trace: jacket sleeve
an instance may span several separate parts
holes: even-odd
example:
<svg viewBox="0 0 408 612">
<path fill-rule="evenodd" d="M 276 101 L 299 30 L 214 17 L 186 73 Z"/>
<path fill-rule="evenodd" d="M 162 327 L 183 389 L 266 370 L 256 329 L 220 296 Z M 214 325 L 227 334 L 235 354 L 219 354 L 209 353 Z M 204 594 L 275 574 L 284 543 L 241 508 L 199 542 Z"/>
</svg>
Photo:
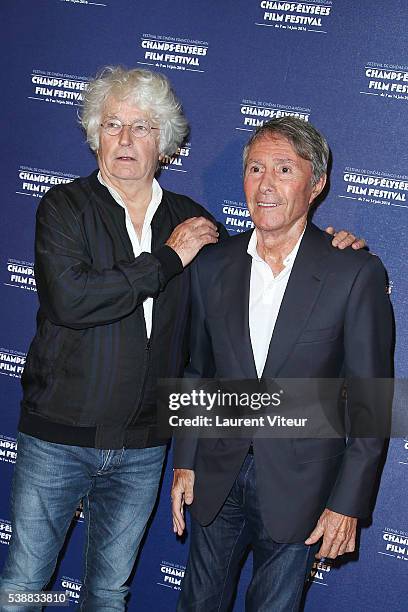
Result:
<svg viewBox="0 0 408 612">
<path fill-rule="evenodd" d="M 391 304 L 386 290 L 387 284 L 386 273 L 379 259 L 373 255 L 361 269 L 354 282 L 348 301 L 345 321 L 344 336 L 347 395 L 347 408 L 350 432 L 341 468 L 327 506 L 331 509 L 342 514 L 363 518 L 371 514 L 376 485 L 378 478 L 385 445 L 385 440 L 389 434 L 389 429 L 392 405 L 393 386 L 391 378 L 393 374 L 393 320 Z"/>
<path fill-rule="evenodd" d="M 184 377 L 201 379 L 206 378 L 213 378 L 215 374 L 215 368 L 210 337 L 207 331 L 205 317 L 205 307 L 202 296 L 199 277 L 199 273 L 200 257 L 191 265 L 191 289 L 192 295 L 191 318 L 190 341 L 190 360 L 185 372 Z M 174 468 L 181 468 L 194 470 L 196 453 L 199 439 L 193 436 L 183 437 L 180 435 L 174 437 L 174 441 L 173 464 Z"/>
<path fill-rule="evenodd" d="M 131 262 L 116 262 L 111 269 L 97 270 L 93 267 L 90 253 L 87 247 L 86 229 L 76 208 L 66 194 L 56 190 L 52 190 L 45 195 L 40 204 L 37 213 L 35 247 L 35 275 L 41 309 L 52 323 L 77 329 L 81 329 L 114 322 L 121 319 L 131 312 L 148 297 L 155 297 L 171 278 L 183 270 L 180 258 L 170 247 L 164 245 L 153 253 L 143 253 Z"/>
</svg>

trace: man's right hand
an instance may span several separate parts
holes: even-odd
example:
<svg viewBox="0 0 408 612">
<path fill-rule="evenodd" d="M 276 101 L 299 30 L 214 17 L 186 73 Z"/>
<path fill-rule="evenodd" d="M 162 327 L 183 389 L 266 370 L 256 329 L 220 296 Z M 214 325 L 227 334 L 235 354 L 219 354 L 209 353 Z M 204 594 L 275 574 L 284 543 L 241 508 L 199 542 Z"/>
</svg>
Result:
<svg viewBox="0 0 408 612">
<path fill-rule="evenodd" d="M 186 267 L 194 258 L 204 245 L 218 242 L 218 238 L 219 234 L 216 225 L 211 221 L 203 217 L 193 217 L 181 223 L 175 228 L 166 243 L 170 247 L 174 250 L 181 259 L 183 267 Z"/>
<path fill-rule="evenodd" d="M 171 493 L 173 522 L 173 530 L 179 537 L 183 534 L 185 527 L 184 508 L 184 504 L 190 505 L 193 501 L 193 493 L 195 474 L 193 470 L 185 469 L 174 469 L 174 475 Z"/>
</svg>

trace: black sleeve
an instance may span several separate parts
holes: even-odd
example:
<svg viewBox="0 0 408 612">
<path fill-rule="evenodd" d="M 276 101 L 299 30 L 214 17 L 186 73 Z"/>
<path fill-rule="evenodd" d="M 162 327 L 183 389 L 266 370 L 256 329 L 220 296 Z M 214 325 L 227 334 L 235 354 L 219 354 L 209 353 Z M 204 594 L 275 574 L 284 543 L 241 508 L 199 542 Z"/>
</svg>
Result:
<svg viewBox="0 0 408 612">
<path fill-rule="evenodd" d="M 389 428 L 392 404 L 393 386 L 391 378 L 393 374 L 393 321 L 392 310 L 387 290 L 387 282 L 385 270 L 377 257 L 371 256 L 357 275 L 348 300 L 344 329 L 347 396 L 347 408 L 351 433 L 348 439 L 343 461 L 327 507 L 342 514 L 364 518 L 370 515 L 372 508 L 373 494 L 384 449 L 385 438 L 389 435 Z"/>
<path fill-rule="evenodd" d="M 215 368 L 211 342 L 206 326 L 205 315 L 205 307 L 203 302 L 199 276 L 199 261 L 195 260 L 191 267 L 191 283 L 192 299 L 191 316 L 190 345 L 190 361 L 185 371 L 184 377 L 201 379 L 206 378 L 213 378 L 215 374 Z M 185 437 L 179 436 L 175 436 L 174 443 L 173 464 L 174 468 L 194 469 L 195 465 L 195 460 L 199 439 L 192 436 Z"/>
<path fill-rule="evenodd" d="M 164 288 L 169 279 L 183 270 L 180 258 L 172 249 L 164 245 L 153 253 L 143 253 L 131 262 L 116 262 L 112 268 L 99 271 L 93 267 L 87 244 L 86 234 L 80 215 L 67 194 L 52 189 L 41 201 L 37 214 L 35 246 L 35 274 L 40 305 L 45 315 L 55 324 L 80 329 L 111 323 L 121 319 L 131 312 L 148 297 L 154 297 Z"/>
<path fill-rule="evenodd" d="M 230 236 L 228 232 L 224 226 L 221 222 L 216 222 L 217 227 L 219 234 L 219 238 L 220 242 L 221 240 L 223 241 L 229 238 Z"/>
</svg>

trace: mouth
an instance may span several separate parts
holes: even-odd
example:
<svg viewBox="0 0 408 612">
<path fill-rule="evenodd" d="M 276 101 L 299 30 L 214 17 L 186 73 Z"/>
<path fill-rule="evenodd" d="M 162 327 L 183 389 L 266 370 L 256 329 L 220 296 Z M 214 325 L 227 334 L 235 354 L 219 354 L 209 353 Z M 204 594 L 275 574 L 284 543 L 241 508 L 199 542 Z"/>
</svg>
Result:
<svg viewBox="0 0 408 612">
<path fill-rule="evenodd" d="M 136 158 L 135 158 L 131 156 L 118 156 L 116 159 L 120 161 L 124 161 L 127 162 L 131 161 L 136 161 Z"/>
<path fill-rule="evenodd" d="M 279 203 L 265 202 L 256 202 L 257 206 L 264 208 L 276 208 L 280 206 L 280 204 Z"/>
</svg>

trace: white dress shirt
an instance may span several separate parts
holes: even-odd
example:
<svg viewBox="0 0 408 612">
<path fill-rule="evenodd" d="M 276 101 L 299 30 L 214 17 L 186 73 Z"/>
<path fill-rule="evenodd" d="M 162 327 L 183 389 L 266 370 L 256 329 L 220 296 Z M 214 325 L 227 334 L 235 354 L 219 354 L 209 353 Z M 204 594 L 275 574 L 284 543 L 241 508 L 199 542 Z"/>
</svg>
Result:
<svg viewBox="0 0 408 612">
<path fill-rule="evenodd" d="M 249 326 L 252 349 L 258 377 L 261 378 L 266 361 L 270 343 L 285 291 L 300 244 L 304 234 L 304 230 L 294 248 L 283 261 L 285 267 L 276 277 L 269 266 L 259 255 L 257 251 L 257 236 L 255 228 L 248 244 L 247 252 L 252 257 L 250 281 L 249 314 Z"/>
<path fill-rule="evenodd" d="M 99 182 L 107 188 L 114 199 L 119 205 L 123 207 L 125 211 L 126 227 L 132 246 L 135 258 L 143 252 L 151 253 L 151 241 L 152 237 L 151 222 L 156 211 L 162 199 L 162 190 L 156 179 L 153 179 L 151 200 L 146 211 L 140 242 L 131 220 L 129 212 L 123 200 L 117 191 L 103 180 L 101 173 L 99 171 L 98 176 Z M 152 324 L 153 298 L 147 297 L 143 303 L 144 317 L 145 321 L 147 337 L 150 338 Z"/>
</svg>

